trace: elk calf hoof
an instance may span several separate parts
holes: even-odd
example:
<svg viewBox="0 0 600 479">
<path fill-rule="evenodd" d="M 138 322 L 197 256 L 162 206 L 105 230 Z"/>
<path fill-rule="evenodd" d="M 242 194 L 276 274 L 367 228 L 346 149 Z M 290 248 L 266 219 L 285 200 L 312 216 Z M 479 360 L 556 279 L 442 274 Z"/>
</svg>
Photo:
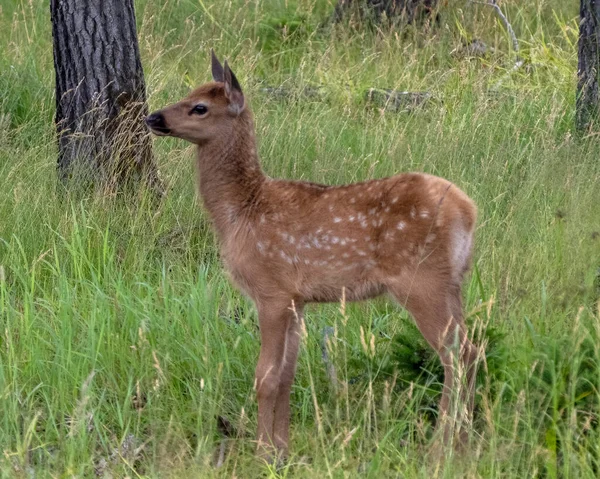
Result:
<svg viewBox="0 0 600 479">
<path fill-rule="evenodd" d="M 282 450 L 280 450 L 273 446 L 263 443 L 259 443 L 256 453 L 256 457 L 268 465 L 273 466 L 278 470 L 284 467 L 287 462 L 287 453 Z"/>
</svg>

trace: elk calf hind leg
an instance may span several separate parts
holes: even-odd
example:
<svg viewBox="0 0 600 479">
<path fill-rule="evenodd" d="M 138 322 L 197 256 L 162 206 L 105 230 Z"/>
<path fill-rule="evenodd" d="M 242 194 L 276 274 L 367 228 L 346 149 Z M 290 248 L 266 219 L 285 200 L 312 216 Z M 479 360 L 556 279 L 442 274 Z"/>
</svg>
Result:
<svg viewBox="0 0 600 479">
<path fill-rule="evenodd" d="M 459 392 L 456 396 L 457 406 L 463 415 L 456 417 L 460 419 L 460 429 L 458 439 L 460 443 L 465 443 L 468 438 L 468 430 L 472 422 L 472 415 L 474 407 L 475 383 L 477 371 L 478 355 L 477 349 L 469 339 L 464 322 L 460 285 L 456 285 L 450 292 L 448 296 L 448 302 L 451 314 L 458 324 L 458 329 L 453 342 L 455 363 L 459 370 L 458 384 L 455 389 Z"/>
<path fill-rule="evenodd" d="M 437 430 L 442 431 L 444 443 L 449 446 L 458 431 L 460 440 L 465 440 L 468 434 L 462 432 L 462 426 L 469 422 L 472 412 L 472 396 L 471 377 L 467 379 L 465 388 L 464 371 L 469 376 L 474 358 L 472 353 L 475 349 L 468 339 L 462 319 L 462 310 L 458 318 L 454 315 L 458 303 L 449 301 L 448 285 L 437 284 L 433 281 L 422 281 L 419 285 L 428 285 L 420 291 L 414 291 L 407 295 L 405 288 L 390 288 L 390 291 L 399 302 L 404 305 L 413 317 L 418 328 L 428 343 L 438 354 L 444 368 L 444 385 L 439 407 Z"/>
</svg>

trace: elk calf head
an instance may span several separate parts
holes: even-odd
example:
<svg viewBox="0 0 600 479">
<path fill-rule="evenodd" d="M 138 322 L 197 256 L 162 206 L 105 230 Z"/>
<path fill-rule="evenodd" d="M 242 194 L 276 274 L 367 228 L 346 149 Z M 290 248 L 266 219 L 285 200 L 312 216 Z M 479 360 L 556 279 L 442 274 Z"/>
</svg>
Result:
<svg viewBox="0 0 600 479">
<path fill-rule="evenodd" d="M 245 114 L 245 99 L 237 79 L 225 60 L 223 67 L 213 52 L 211 52 L 213 82 L 208 83 L 194 90 L 184 99 L 153 113 L 146 118 L 146 123 L 153 133 L 159 136 L 171 136 L 183 139 L 198 145 L 203 145 L 217 138 L 226 138 L 231 136 L 232 131 L 235 127 L 237 119 Z"/>
</svg>

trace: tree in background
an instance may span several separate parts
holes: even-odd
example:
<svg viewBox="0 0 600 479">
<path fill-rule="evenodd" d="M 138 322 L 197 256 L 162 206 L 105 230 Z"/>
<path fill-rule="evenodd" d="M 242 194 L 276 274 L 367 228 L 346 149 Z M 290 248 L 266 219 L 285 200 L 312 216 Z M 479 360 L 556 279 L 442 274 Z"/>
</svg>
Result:
<svg viewBox="0 0 600 479">
<path fill-rule="evenodd" d="M 356 11 L 361 15 L 371 15 L 376 21 L 380 21 L 384 15 L 392 22 L 399 21 L 403 21 L 410 24 L 423 24 L 432 20 L 437 21 L 437 8 L 440 0 L 338 0 L 333 16 L 333 21 L 338 21 L 342 19 L 348 11 Z"/>
<path fill-rule="evenodd" d="M 599 28 L 600 12 L 600 0 L 580 0 L 580 26 L 578 48 L 578 80 L 576 102 L 576 125 L 578 130 L 585 131 L 589 129 L 598 115 L 600 104 L 598 77 L 600 70 L 600 32 Z"/>
<path fill-rule="evenodd" d="M 143 179 L 153 187 L 160 184 L 157 169 L 153 159 L 149 134 L 142 120 L 147 113 L 145 86 L 137 39 L 133 0 L 50 0 L 52 25 L 54 60 L 56 80 L 56 123 L 59 149 L 58 162 L 59 175 L 62 179 L 88 177 L 116 186 L 134 179 Z"/>
</svg>

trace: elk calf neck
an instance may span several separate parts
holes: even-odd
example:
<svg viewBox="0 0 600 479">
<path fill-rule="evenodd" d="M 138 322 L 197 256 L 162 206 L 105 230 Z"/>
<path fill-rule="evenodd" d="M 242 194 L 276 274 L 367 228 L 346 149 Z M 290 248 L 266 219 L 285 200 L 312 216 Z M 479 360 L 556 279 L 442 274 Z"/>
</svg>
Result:
<svg viewBox="0 0 600 479">
<path fill-rule="evenodd" d="M 261 335 L 261 349 L 256 372 L 258 407 L 258 441 L 260 453 L 268 457 L 287 453 L 290 415 L 289 395 L 295 373 L 302 310 L 306 303 L 339 301 L 344 293 L 348 300 L 362 300 L 388 293 L 410 312 L 423 335 L 440 356 L 445 371 L 444 388 L 439 410 L 438 427 L 442 429 L 445 443 L 454 438 L 464 441 L 472 410 L 476 351 L 467 338 L 461 302 L 461 285 L 470 262 L 477 208 L 467 195 L 447 180 L 421 173 L 410 173 L 344 186 L 328 186 L 307 182 L 270 179 L 262 172 L 258 159 L 252 115 L 236 78 L 225 61 L 224 67 L 212 53 L 213 81 L 198 88 L 181 101 L 150 115 L 145 121 L 155 134 L 179 137 L 196 144 L 200 195 L 216 229 L 225 266 L 232 279 L 257 305 Z M 460 374 L 466 373 L 466 386 L 461 387 Z"/>
</svg>

